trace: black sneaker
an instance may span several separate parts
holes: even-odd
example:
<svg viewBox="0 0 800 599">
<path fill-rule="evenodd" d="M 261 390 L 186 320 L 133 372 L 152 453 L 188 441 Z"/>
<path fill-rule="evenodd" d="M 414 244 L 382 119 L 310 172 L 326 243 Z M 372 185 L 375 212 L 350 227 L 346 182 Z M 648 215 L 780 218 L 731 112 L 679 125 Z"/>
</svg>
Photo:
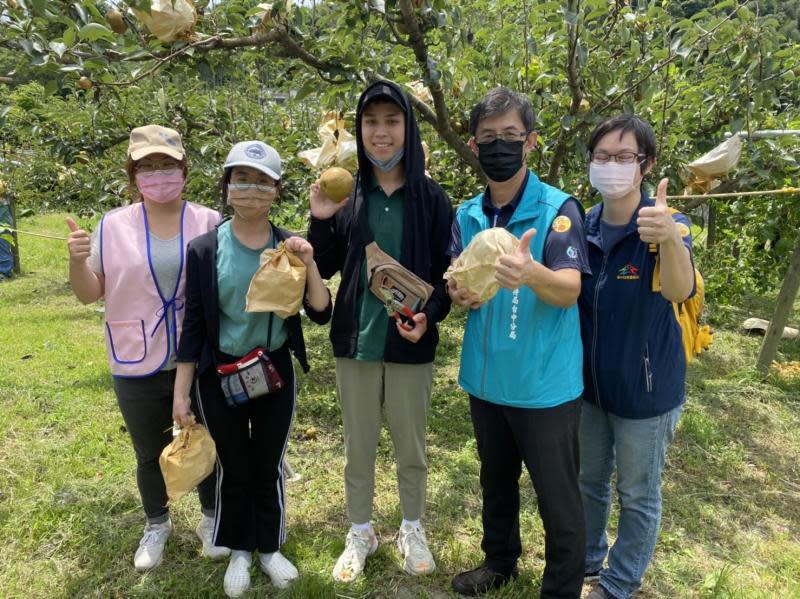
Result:
<svg viewBox="0 0 800 599">
<path fill-rule="evenodd" d="M 518 571 L 516 567 L 508 574 L 506 574 L 492 570 L 485 565 L 481 565 L 475 569 L 458 574 L 452 580 L 452 586 L 455 591 L 460 594 L 470 596 L 481 595 L 492 589 L 501 587 L 508 583 L 509 581 L 518 577 Z"/>
<path fill-rule="evenodd" d="M 588 572 L 584 574 L 584 584 L 587 584 L 599 581 L 600 575 L 601 570 L 597 570 L 592 572 Z"/>
</svg>

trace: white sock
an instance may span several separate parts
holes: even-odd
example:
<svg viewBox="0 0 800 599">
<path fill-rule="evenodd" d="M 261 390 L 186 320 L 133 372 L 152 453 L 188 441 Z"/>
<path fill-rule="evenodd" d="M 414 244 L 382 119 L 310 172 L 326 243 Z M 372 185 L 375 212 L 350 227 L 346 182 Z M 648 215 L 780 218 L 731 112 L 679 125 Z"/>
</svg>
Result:
<svg viewBox="0 0 800 599">
<path fill-rule="evenodd" d="M 370 521 L 365 523 L 361 524 L 352 523 L 351 530 L 360 533 L 366 531 L 372 532 L 372 526 Z"/>
<path fill-rule="evenodd" d="M 401 528 L 405 526 L 409 526 L 415 529 L 421 528 L 421 524 L 419 519 L 418 519 L 411 521 L 404 518 L 401 524 Z"/>
</svg>

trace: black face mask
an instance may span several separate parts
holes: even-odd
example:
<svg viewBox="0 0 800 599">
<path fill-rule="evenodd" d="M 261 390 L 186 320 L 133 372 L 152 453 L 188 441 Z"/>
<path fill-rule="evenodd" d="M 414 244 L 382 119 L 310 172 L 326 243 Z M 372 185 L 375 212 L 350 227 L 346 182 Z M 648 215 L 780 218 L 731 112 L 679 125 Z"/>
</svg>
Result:
<svg viewBox="0 0 800 599">
<path fill-rule="evenodd" d="M 498 138 L 491 142 L 477 144 L 479 151 L 478 159 L 482 168 L 489 179 L 496 182 L 503 182 L 509 180 L 519 171 L 523 164 L 523 141 L 515 141 L 511 142 Z"/>
</svg>

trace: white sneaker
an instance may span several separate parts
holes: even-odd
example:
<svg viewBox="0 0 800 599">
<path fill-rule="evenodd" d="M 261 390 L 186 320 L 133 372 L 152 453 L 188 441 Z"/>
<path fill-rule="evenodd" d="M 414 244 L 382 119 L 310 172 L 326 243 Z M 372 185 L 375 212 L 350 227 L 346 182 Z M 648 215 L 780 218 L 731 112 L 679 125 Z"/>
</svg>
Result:
<svg viewBox="0 0 800 599">
<path fill-rule="evenodd" d="M 333 570 L 333 575 L 334 579 L 340 582 L 351 582 L 357 578 L 363 571 L 367 557 L 375 552 L 378 547 L 378 541 L 371 527 L 369 530 L 359 532 L 352 529 L 348 532 L 346 539 L 346 545 Z"/>
<path fill-rule="evenodd" d="M 295 566 L 278 551 L 270 554 L 260 554 L 259 559 L 260 566 L 263 572 L 269 576 L 273 585 L 281 589 L 286 588 L 295 580 L 299 577 L 299 573 Z"/>
<path fill-rule="evenodd" d="M 224 592 L 229 597 L 238 597 L 245 593 L 250 587 L 250 574 L 249 569 L 252 562 L 252 556 L 250 552 L 244 551 L 231 551 L 231 557 L 224 578 Z"/>
<path fill-rule="evenodd" d="M 435 563 L 431 552 L 428 547 L 425 533 L 423 528 L 406 524 L 400 527 L 397 544 L 399 552 L 404 557 L 403 567 L 405 571 L 413 575 L 421 575 L 430 573 L 435 570 Z"/>
<path fill-rule="evenodd" d="M 218 559 L 230 555 L 230 548 L 215 545 L 213 541 L 214 525 L 214 518 L 203 515 L 195 531 L 202 544 L 202 550 L 201 555 L 213 559 Z"/>
<path fill-rule="evenodd" d="M 134 557 L 134 565 L 136 569 L 141 572 L 147 571 L 157 566 L 161 563 L 166 542 L 172 531 L 171 519 L 166 521 L 158 524 L 151 524 L 149 523 L 145 526 L 144 533 Z"/>
</svg>

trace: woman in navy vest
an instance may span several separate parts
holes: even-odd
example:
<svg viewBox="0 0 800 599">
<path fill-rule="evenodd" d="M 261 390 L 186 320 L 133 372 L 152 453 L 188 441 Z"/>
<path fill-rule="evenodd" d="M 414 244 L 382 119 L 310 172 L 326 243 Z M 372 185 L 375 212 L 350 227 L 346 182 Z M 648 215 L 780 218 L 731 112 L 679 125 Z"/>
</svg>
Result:
<svg viewBox="0 0 800 599">
<path fill-rule="evenodd" d="M 654 551 L 661 517 L 661 473 L 684 400 L 685 359 L 679 326 L 674 316 L 672 302 L 683 302 L 695 292 L 689 220 L 683 215 L 669 209 L 666 200 L 667 179 L 661 180 L 655 201 L 641 187 L 642 180 L 654 168 L 656 155 L 655 135 L 649 124 L 633 115 L 619 115 L 597 125 L 588 142 L 589 180 L 602 196 L 602 202 L 586 214 L 586 231 L 592 278 L 584 279 L 579 304 L 584 354 L 584 394 L 580 430 L 580 482 L 586 521 L 586 581 L 599 580 L 589 599 L 628 599 L 640 587 L 644 573 Z M 611 476 L 616 468 L 620 512 L 617 539 L 609 551 L 606 528 L 611 506 Z"/>
</svg>

